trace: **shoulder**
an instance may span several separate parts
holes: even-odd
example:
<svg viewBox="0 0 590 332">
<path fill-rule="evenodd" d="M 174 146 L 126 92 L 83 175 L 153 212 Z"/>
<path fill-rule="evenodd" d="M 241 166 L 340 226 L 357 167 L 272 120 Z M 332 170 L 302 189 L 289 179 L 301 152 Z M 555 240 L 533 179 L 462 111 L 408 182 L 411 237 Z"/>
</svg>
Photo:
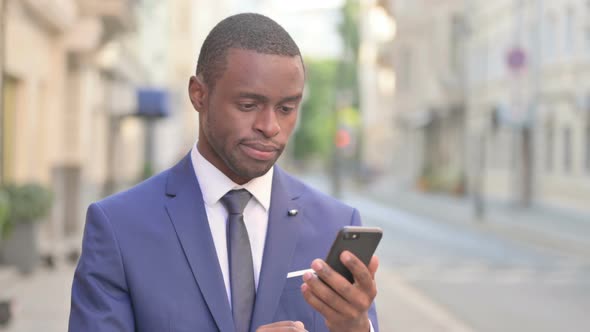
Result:
<svg viewBox="0 0 590 332">
<path fill-rule="evenodd" d="M 165 199 L 165 191 L 167 179 L 170 172 L 170 170 L 166 170 L 146 180 L 127 189 L 104 198 L 94 203 L 96 205 L 105 211 L 115 211 L 120 209 L 129 210 L 133 210 L 136 208 L 153 206 Z"/>
<path fill-rule="evenodd" d="M 183 158 L 174 166 L 144 181 L 125 190 L 107 197 L 95 203 L 103 208 L 109 209 L 122 207 L 127 210 L 132 210 L 138 207 L 145 211 L 153 207 L 157 207 L 161 206 L 172 196 L 174 196 L 179 187 L 185 186 L 192 181 L 196 181 L 196 179 L 189 154 Z"/>
<path fill-rule="evenodd" d="M 327 214 L 331 215 L 335 214 L 339 216 L 347 216 L 351 217 L 353 213 L 356 213 L 356 209 L 341 201 L 327 194 L 298 178 L 284 171 L 279 169 L 279 171 L 283 177 L 286 184 L 297 198 L 296 199 L 301 207 L 306 210 L 320 212 L 325 215 Z"/>
</svg>

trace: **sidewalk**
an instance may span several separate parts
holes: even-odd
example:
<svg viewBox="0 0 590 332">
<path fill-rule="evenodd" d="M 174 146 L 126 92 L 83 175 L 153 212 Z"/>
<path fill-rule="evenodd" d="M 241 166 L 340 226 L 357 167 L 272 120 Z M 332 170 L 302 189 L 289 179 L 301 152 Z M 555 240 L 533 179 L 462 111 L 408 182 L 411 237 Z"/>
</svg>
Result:
<svg viewBox="0 0 590 332">
<path fill-rule="evenodd" d="M 474 203 L 472 199 L 441 194 L 426 193 L 396 187 L 392 179 L 381 179 L 359 192 L 385 203 L 416 214 L 437 220 L 492 233 L 505 238 L 535 246 L 551 249 L 559 252 L 580 257 L 584 259 L 590 259 L 590 214 L 578 211 L 551 208 L 542 206 L 534 206 L 526 209 L 505 203 L 485 201 L 485 216 L 479 220 L 474 213 Z"/>
<path fill-rule="evenodd" d="M 13 279 L 11 283 L 1 285 L 7 287 L 2 293 L 13 301 L 13 317 L 10 325 L 4 328 L 0 327 L 0 332 L 22 332 L 43 331 L 50 332 L 67 331 L 67 323 L 69 315 L 71 284 L 73 276 L 74 266 L 63 264 L 53 269 L 39 268 L 32 275 L 26 276 L 19 275 L 17 279 Z"/>
<path fill-rule="evenodd" d="M 392 269 L 385 266 L 381 266 L 377 276 L 377 282 L 379 286 L 379 291 L 376 300 L 380 330 L 385 332 L 392 331 L 419 332 L 473 332 L 474 330 L 459 318 L 445 308 L 429 298 L 428 296 L 411 285 L 398 275 Z"/>
</svg>

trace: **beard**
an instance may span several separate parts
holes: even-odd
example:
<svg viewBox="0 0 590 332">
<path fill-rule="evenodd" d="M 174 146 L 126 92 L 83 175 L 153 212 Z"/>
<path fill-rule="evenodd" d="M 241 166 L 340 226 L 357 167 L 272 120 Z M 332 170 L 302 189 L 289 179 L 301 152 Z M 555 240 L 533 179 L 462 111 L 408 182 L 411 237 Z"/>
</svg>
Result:
<svg viewBox="0 0 590 332">
<path fill-rule="evenodd" d="M 213 151 L 225 165 L 229 170 L 240 178 L 249 181 L 254 178 L 260 177 L 268 172 L 273 167 L 285 148 L 285 144 L 279 144 L 271 140 L 259 137 L 245 138 L 241 139 L 236 143 L 228 142 L 227 138 L 221 137 L 214 135 L 208 130 L 203 130 L 205 136 L 210 146 Z M 277 147 L 276 156 L 270 160 L 255 160 L 246 155 L 242 149 L 242 144 L 249 142 L 263 142 L 267 144 L 271 143 L 272 145 Z"/>
</svg>

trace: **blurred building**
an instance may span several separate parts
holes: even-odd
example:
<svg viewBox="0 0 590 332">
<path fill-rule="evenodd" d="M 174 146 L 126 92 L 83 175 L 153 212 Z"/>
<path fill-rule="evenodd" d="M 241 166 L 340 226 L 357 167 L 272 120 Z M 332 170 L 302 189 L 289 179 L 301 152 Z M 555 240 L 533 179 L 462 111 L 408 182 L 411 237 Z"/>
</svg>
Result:
<svg viewBox="0 0 590 332">
<path fill-rule="evenodd" d="M 468 94 L 470 155 L 475 155 L 478 150 L 483 157 L 471 176 L 482 176 L 482 191 L 491 198 L 516 201 L 525 204 L 538 203 L 562 207 L 585 208 L 590 197 L 590 80 L 590 2 L 582 0 L 560 0 L 512 1 L 505 0 L 492 2 L 474 1 L 468 9 L 470 34 L 468 50 L 469 86 Z"/>
<path fill-rule="evenodd" d="M 44 253 L 59 257 L 79 247 L 86 205 L 92 201 L 137 182 L 154 171 L 170 165 L 188 151 L 196 133 L 195 112 L 186 112 L 189 104 L 186 89 L 196 61 L 196 52 L 193 42 L 192 1 L 76 0 L 49 1 L 27 0 L 3 0 L 6 10 L 2 12 L 4 45 L 1 64 L 3 100 L 1 129 L 0 174 L 3 183 L 41 182 L 55 192 L 55 203 L 49 222 L 43 224 L 41 243 Z M 160 125 L 152 119 L 168 116 Z M 164 3 L 165 9 L 150 10 Z"/>
<path fill-rule="evenodd" d="M 146 176 L 170 167 L 188 152 L 195 141 L 198 131 L 197 112 L 192 108 L 188 94 L 188 83 L 196 68 L 198 49 L 196 35 L 200 31 L 195 18 L 203 11 L 194 0 L 174 0 L 170 1 L 144 0 L 138 10 L 138 36 L 140 55 L 139 59 L 146 73 L 145 79 L 141 84 L 141 89 L 149 94 L 163 98 L 163 102 L 169 109 L 165 118 L 145 119 L 146 129 L 144 159 L 144 170 Z"/>
<path fill-rule="evenodd" d="M 108 139 L 116 140 L 120 152 L 138 136 L 129 134 L 130 129 L 121 131 L 121 137 L 113 137 L 111 114 L 134 107 L 132 82 L 138 79 L 139 73 L 133 62 L 133 54 L 117 57 L 124 49 L 118 39 L 131 27 L 132 18 L 131 3 L 126 1 L 59 1 L 7 0 L 5 4 L 4 46 L 2 128 L 2 182 L 41 182 L 55 191 L 55 205 L 49 222 L 44 224 L 43 249 L 52 253 L 62 252 L 67 246 L 67 239 L 80 233 L 81 203 L 86 193 L 94 195 L 110 180 L 108 171 Z M 118 176 L 124 177 L 127 170 L 121 170 Z"/>
<path fill-rule="evenodd" d="M 392 51 L 392 41 L 396 34 L 396 23 L 393 19 L 391 6 L 387 3 L 368 0 L 362 0 L 360 4 L 360 27 L 359 64 L 358 71 L 360 95 L 360 106 L 362 117 L 362 162 L 367 170 L 371 172 L 386 172 L 395 167 L 396 159 L 393 152 L 396 148 L 398 132 L 393 130 L 394 118 L 393 98 L 396 84 Z"/>
<path fill-rule="evenodd" d="M 526 206 L 538 204 L 585 209 L 585 203 L 590 195 L 590 49 L 590 3 L 582 0 L 563 1 L 533 0 L 468 1 L 458 0 L 437 1 L 410 0 L 366 1 L 366 8 L 382 8 L 395 19 L 396 35 L 392 42 L 371 43 L 371 28 L 379 21 L 369 14 L 365 16 L 361 52 L 363 110 L 366 137 L 364 161 L 369 165 L 392 174 L 405 186 L 418 185 L 425 189 L 461 192 L 465 189 L 488 199 L 513 202 Z M 392 68 L 395 79 L 391 97 L 379 89 L 387 80 L 384 69 Z"/>
<path fill-rule="evenodd" d="M 463 9 L 464 0 L 439 1 L 415 0 L 391 0 L 374 2 L 365 15 L 363 41 L 361 48 L 361 71 L 363 78 L 363 109 L 365 128 L 365 161 L 369 166 L 393 175 L 405 186 L 425 185 L 448 191 L 462 191 L 465 171 L 465 101 L 464 90 L 465 82 L 463 61 L 465 37 Z M 366 32 L 377 29 L 372 35 L 378 33 L 379 16 L 374 14 L 376 9 L 385 11 L 395 19 L 395 38 L 390 42 L 371 45 Z"/>
</svg>

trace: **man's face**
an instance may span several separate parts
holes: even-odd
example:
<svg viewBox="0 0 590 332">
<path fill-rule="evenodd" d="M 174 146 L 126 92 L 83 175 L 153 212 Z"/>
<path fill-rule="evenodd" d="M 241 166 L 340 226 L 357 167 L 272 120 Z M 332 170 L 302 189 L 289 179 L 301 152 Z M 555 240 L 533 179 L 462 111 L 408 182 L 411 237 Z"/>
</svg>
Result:
<svg viewBox="0 0 590 332">
<path fill-rule="evenodd" d="M 216 80 L 214 89 L 205 85 L 201 78 L 192 77 L 189 88 L 192 103 L 199 112 L 200 127 L 198 147 L 201 154 L 215 166 L 236 183 L 241 184 L 266 173 L 274 164 L 282 152 L 296 123 L 297 115 L 303 92 L 304 82 L 304 69 L 299 56 L 294 57 L 264 54 L 242 49 L 229 49 L 226 60 L 227 65 L 221 77 Z"/>
</svg>

